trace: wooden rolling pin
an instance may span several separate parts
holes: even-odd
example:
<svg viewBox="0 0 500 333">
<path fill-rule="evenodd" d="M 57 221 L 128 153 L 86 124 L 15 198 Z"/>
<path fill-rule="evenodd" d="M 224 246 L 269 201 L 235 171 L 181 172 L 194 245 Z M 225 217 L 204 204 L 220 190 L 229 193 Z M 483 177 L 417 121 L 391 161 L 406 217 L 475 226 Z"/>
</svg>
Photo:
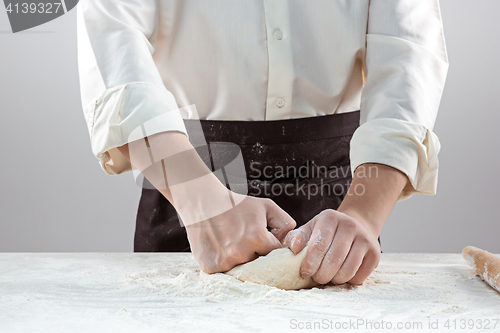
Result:
<svg viewBox="0 0 500 333">
<path fill-rule="evenodd" d="M 500 258 L 488 252 L 478 248 L 472 246 L 468 246 L 462 250 L 463 257 L 466 261 L 475 271 L 477 275 L 478 275 L 493 288 L 499 292 L 500 292 Z"/>
</svg>

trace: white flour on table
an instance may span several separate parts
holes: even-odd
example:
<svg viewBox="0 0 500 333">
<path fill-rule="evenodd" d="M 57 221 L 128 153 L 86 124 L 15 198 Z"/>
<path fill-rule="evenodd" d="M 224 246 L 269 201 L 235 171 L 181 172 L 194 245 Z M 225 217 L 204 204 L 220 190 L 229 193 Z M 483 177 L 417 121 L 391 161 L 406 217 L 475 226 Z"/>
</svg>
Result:
<svg viewBox="0 0 500 333">
<path fill-rule="evenodd" d="M 221 273 L 209 275 L 201 272 L 194 261 L 179 259 L 174 269 L 159 268 L 144 272 L 129 273 L 123 282 L 129 285 L 153 290 L 166 297 L 174 299 L 176 303 L 184 305 L 210 303 L 224 303 L 233 302 L 239 305 L 254 305 L 295 309 L 299 311 L 322 313 L 331 311 L 336 315 L 344 315 L 374 319 L 391 317 L 406 318 L 428 318 L 445 314 L 477 314 L 494 316 L 498 315 L 500 308 L 500 294 L 496 295 L 462 262 L 446 263 L 446 253 L 438 260 L 432 255 L 422 254 L 413 267 L 401 263 L 412 258 L 415 262 L 415 254 L 384 254 L 379 266 L 362 286 L 352 286 L 348 284 L 335 286 L 331 285 L 299 291 L 288 291 L 249 282 L 242 282 L 230 276 Z M 484 298 L 491 297 L 495 306 L 490 310 L 483 304 L 489 304 Z M 466 291 L 468 287 L 481 292 L 479 297 Z"/>
<path fill-rule="evenodd" d="M 292 323 L 322 323 L 326 321 L 337 323 L 362 320 L 373 322 L 416 322 L 426 326 L 429 321 L 439 320 L 442 329 L 446 320 L 491 319 L 500 318 L 500 295 L 477 276 L 459 254 L 383 254 L 378 268 L 363 285 L 354 287 L 348 285 L 332 286 L 296 291 L 288 291 L 241 281 L 224 274 L 202 275 L 191 254 L 153 253 L 2 253 L 0 259 L 0 332 L 55 332 L 59 331 L 82 332 L 245 332 L 297 332 Z M 374 331 L 360 327 L 356 332 Z"/>
</svg>

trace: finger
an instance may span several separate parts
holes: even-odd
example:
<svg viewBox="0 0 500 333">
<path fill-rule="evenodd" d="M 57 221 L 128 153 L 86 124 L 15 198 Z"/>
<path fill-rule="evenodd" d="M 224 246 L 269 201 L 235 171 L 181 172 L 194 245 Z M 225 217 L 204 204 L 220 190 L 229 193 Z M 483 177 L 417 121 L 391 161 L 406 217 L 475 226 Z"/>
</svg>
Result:
<svg viewBox="0 0 500 333">
<path fill-rule="evenodd" d="M 380 258 L 380 254 L 373 252 L 368 252 L 364 258 L 361 265 L 356 273 L 353 278 L 348 281 L 350 284 L 359 285 L 363 283 L 366 279 L 374 270 L 378 265 Z"/>
<path fill-rule="evenodd" d="M 354 240 L 354 236 L 341 225 L 337 227 L 332 243 L 327 251 L 317 272 L 314 274 L 313 278 L 317 283 L 325 284 L 332 280 L 335 275 L 343 264 L 347 257 Z"/>
<path fill-rule="evenodd" d="M 310 235 L 312 231 L 308 231 L 309 228 L 304 225 L 297 229 L 290 231 L 286 236 L 284 242 L 284 246 L 288 247 L 292 252 L 297 253 L 301 251 L 307 245 Z"/>
<path fill-rule="evenodd" d="M 294 219 L 281 208 L 273 201 L 270 198 L 266 206 L 267 210 L 267 225 L 271 228 L 271 232 L 280 242 L 283 241 L 288 232 L 292 230 L 296 227 L 296 223 Z"/>
<path fill-rule="evenodd" d="M 297 229 L 290 231 L 286 236 L 284 243 L 284 245 L 289 247 L 292 252 L 297 253 L 299 252 L 307 245 L 320 215 L 320 213 L 314 217 L 308 222 Z"/>
<path fill-rule="evenodd" d="M 345 283 L 354 277 L 359 268 L 360 267 L 366 253 L 366 247 L 359 242 L 355 240 L 352 245 L 350 250 L 344 262 L 340 268 L 332 279 L 333 284 L 341 284 Z"/>
<path fill-rule="evenodd" d="M 270 252 L 276 249 L 282 248 L 282 245 L 280 241 L 270 232 L 266 230 L 264 233 L 262 238 L 257 247 L 256 252 L 257 253 L 262 256 L 266 255 Z"/>
<path fill-rule="evenodd" d="M 337 224 L 335 220 L 332 220 L 321 217 L 315 224 L 315 226 L 308 243 L 307 253 L 302 263 L 300 272 L 302 277 L 305 278 L 309 277 L 315 274 L 319 268 L 323 259 L 331 244 L 336 230 Z"/>
</svg>

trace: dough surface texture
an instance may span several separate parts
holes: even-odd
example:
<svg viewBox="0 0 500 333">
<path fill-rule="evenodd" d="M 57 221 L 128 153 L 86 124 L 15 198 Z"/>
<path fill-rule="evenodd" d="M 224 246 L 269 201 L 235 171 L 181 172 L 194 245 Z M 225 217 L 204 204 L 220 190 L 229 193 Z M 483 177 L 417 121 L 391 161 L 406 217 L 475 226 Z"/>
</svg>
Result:
<svg viewBox="0 0 500 333">
<path fill-rule="evenodd" d="M 287 290 L 295 290 L 313 287 L 319 285 L 310 277 L 305 279 L 300 276 L 300 266 L 307 253 L 307 245 L 300 253 L 294 254 L 289 248 L 282 248 L 271 251 L 268 255 L 259 257 L 255 260 L 235 267 L 226 273 L 242 281 L 247 281 Z"/>
</svg>

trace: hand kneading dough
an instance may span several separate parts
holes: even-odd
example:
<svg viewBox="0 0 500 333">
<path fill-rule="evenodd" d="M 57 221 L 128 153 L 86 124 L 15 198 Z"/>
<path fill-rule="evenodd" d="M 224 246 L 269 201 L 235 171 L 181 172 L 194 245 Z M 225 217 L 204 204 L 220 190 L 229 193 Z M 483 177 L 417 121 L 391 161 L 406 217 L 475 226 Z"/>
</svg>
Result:
<svg viewBox="0 0 500 333">
<path fill-rule="evenodd" d="M 235 267 L 226 273 L 242 281 L 248 281 L 287 290 L 295 290 L 317 286 L 318 284 L 310 278 L 305 279 L 300 276 L 300 267 L 302 262 L 306 255 L 307 246 L 301 252 L 295 255 L 290 249 L 284 248 L 273 250 L 268 255 L 259 257 L 255 260 Z"/>
</svg>

